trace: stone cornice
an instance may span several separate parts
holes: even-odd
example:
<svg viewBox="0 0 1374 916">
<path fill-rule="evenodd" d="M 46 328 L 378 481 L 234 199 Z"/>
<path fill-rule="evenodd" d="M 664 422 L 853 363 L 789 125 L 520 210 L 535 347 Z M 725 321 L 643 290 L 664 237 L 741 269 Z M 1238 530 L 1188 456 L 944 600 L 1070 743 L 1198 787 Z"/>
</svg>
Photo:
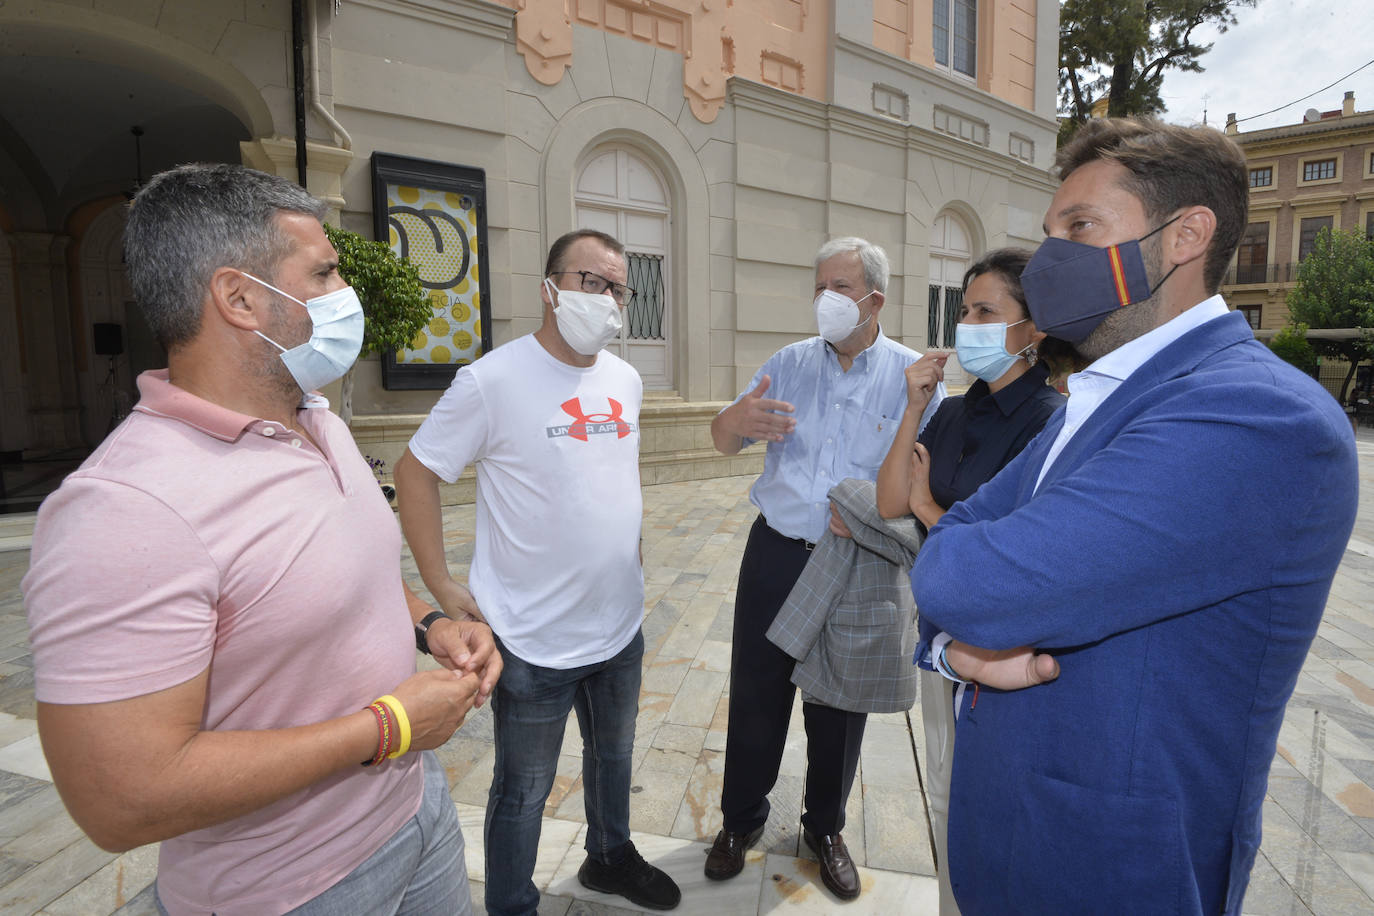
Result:
<svg viewBox="0 0 1374 916">
<path fill-rule="evenodd" d="M 781 116 L 816 127 L 826 127 L 829 122 L 828 110 L 831 106 L 824 102 L 808 98 L 743 77 L 735 75 L 727 81 L 727 100 L 736 107 L 770 115 Z"/>
<path fill-rule="evenodd" d="M 737 108 L 782 117 L 820 129 L 831 130 L 888 144 L 909 152 L 920 152 L 946 159 L 969 161 L 980 169 L 1037 190 L 1053 190 L 1056 184 L 1046 171 L 991 149 L 939 133 L 929 126 L 901 123 L 846 107 L 813 100 L 740 77 L 732 77 L 729 82 L 729 100 Z"/>
<path fill-rule="evenodd" d="M 902 74 L 911 80 L 938 86 L 940 90 L 973 104 L 995 108 L 1000 115 L 1018 120 L 1031 128 L 1047 131 L 1052 135 L 1057 135 L 1058 121 L 1041 117 L 1029 110 L 1013 104 L 979 88 L 975 84 L 943 75 L 940 71 L 934 70 L 885 52 L 841 35 L 835 35 L 834 46 L 837 55 L 841 51 Z"/>
<path fill-rule="evenodd" d="M 471 32 L 500 40 L 513 40 L 516 11 L 487 0 L 348 0 L 350 5 L 364 6 L 388 13 L 404 15 L 424 22 L 459 27 Z"/>
</svg>

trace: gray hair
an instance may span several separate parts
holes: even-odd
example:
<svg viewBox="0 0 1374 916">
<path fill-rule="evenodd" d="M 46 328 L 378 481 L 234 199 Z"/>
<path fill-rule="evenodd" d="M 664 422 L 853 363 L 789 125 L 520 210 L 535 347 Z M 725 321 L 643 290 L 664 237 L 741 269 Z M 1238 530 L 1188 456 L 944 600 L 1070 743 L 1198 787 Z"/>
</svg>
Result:
<svg viewBox="0 0 1374 916">
<path fill-rule="evenodd" d="M 272 283 L 278 262 L 291 251 L 291 243 L 278 226 L 278 213 L 303 213 L 322 221 L 327 206 L 289 180 L 240 166 L 224 164 L 187 164 L 155 175 L 131 202 L 124 237 L 124 250 L 131 286 L 148 323 L 162 345 L 169 350 L 192 340 L 200 329 L 202 304 L 214 272 L 222 267 L 240 268 Z"/>
<path fill-rule="evenodd" d="M 885 294 L 890 274 L 889 261 L 883 249 L 861 238 L 855 237 L 844 237 L 830 240 L 822 245 L 816 254 L 815 267 L 818 271 L 822 263 L 837 255 L 849 252 L 857 252 L 862 263 L 864 280 L 869 289 Z"/>
</svg>

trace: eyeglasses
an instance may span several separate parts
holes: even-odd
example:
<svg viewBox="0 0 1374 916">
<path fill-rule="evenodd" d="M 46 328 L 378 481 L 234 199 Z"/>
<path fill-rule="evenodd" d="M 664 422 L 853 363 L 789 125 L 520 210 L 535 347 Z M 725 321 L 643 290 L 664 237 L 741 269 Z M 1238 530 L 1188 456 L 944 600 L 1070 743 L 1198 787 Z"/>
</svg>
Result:
<svg viewBox="0 0 1374 916">
<path fill-rule="evenodd" d="M 581 276 L 581 290 L 586 293 L 593 294 L 604 294 L 609 293 L 619 306 L 626 306 L 632 299 L 636 291 L 623 284 L 617 283 L 593 272 L 585 271 L 555 271 L 550 275 L 559 275 L 576 274 Z"/>
</svg>

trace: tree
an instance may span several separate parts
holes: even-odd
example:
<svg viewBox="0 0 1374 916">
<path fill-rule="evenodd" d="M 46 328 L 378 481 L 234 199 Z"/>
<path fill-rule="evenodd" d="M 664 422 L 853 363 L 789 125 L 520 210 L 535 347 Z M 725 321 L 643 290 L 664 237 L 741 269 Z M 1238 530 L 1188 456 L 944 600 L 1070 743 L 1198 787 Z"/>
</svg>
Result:
<svg viewBox="0 0 1374 916">
<path fill-rule="evenodd" d="M 1213 45 L 1193 42 L 1193 31 L 1207 23 L 1223 33 L 1236 22 L 1235 7 L 1253 7 L 1257 0 L 1062 0 L 1060 7 L 1060 108 L 1065 120 L 1061 133 L 1061 144 L 1091 116 L 1094 103 L 1105 96 L 1109 117 L 1159 113 L 1164 107 L 1160 92 L 1165 72 L 1171 68 L 1195 73 L 1204 70 L 1198 61 Z"/>
<path fill-rule="evenodd" d="M 1346 360 L 1349 366 L 1339 397 L 1341 404 L 1345 403 L 1349 387 L 1360 361 L 1374 357 L 1374 279 L 1374 241 L 1359 228 L 1334 232 L 1324 227 L 1316 237 L 1313 249 L 1298 267 L 1296 285 L 1288 294 L 1287 302 L 1293 322 L 1302 322 L 1312 329 L 1363 329 L 1357 336 L 1340 339 L 1312 338 L 1311 343 L 1318 353 Z"/>
<path fill-rule="evenodd" d="M 357 293 L 365 316 L 364 333 L 359 359 L 374 354 L 406 347 L 433 318 L 434 314 L 416 269 L 407 259 L 397 256 L 385 243 L 368 240 L 356 233 L 325 224 L 325 232 L 339 256 L 339 274 Z M 356 364 L 342 378 L 340 415 L 346 424 L 352 421 L 352 391 Z"/>
<path fill-rule="evenodd" d="M 1269 342 L 1270 349 L 1280 358 L 1294 366 L 1307 375 L 1314 375 L 1318 367 L 1318 359 L 1315 351 L 1306 337 L 1308 326 L 1300 322 L 1295 324 L 1289 324 L 1278 332 Z"/>
</svg>

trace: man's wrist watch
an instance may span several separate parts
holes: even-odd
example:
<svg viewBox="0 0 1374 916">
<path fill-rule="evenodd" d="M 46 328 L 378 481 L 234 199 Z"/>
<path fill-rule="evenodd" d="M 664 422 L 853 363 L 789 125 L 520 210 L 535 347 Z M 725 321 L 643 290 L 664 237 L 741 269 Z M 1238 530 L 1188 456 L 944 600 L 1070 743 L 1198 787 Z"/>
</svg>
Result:
<svg viewBox="0 0 1374 916">
<path fill-rule="evenodd" d="M 452 619 L 445 612 L 437 610 L 428 614 L 418 623 L 414 625 L 416 647 L 419 652 L 427 655 L 431 654 L 427 641 L 427 633 L 430 627 L 439 619 Z"/>
</svg>

